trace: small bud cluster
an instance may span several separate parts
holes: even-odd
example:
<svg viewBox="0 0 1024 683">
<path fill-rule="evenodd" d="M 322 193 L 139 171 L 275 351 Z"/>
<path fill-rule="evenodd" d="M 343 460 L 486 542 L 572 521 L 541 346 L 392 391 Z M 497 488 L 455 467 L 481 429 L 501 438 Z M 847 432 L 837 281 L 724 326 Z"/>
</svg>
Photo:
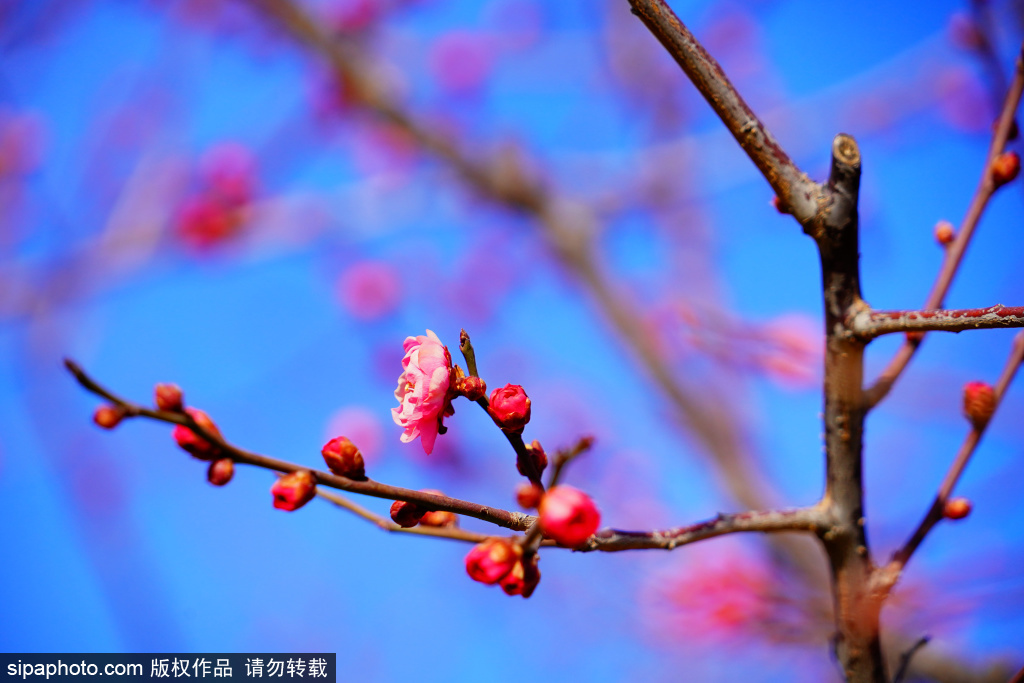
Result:
<svg viewBox="0 0 1024 683">
<path fill-rule="evenodd" d="M 526 444 L 526 455 L 535 471 L 538 476 L 544 471 L 548 464 L 548 458 L 539 441 L 535 440 L 530 444 Z M 522 476 L 529 476 L 528 472 L 524 471 L 524 464 L 517 459 L 517 469 Z"/>
<path fill-rule="evenodd" d="M 107 429 L 114 429 L 126 415 L 125 409 L 120 406 L 111 404 L 103 405 L 96 409 L 93 416 L 93 421 L 102 428 Z"/>
<path fill-rule="evenodd" d="M 200 460 L 212 460 L 217 459 L 221 451 L 219 446 L 201 437 L 184 425 L 177 425 L 173 431 L 173 437 L 179 446 Z M 185 408 L 184 412 L 190 415 L 198 426 L 214 437 L 220 437 L 221 433 L 213 421 L 204 411 L 194 408 Z"/>
<path fill-rule="evenodd" d="M 410 528 L 418 525 L 433 527 L 453 527 L 458 525 L 458 517 L 454 512 L 439 510 L 430 510 L 421 504 L 404 501 L 394 501 L 390 512 L 392 520 L 402 528 Z M 432 489 L 425 489 L 421 492 L 439 496 L 445 495 L 440 491 Z"/>
</svg>

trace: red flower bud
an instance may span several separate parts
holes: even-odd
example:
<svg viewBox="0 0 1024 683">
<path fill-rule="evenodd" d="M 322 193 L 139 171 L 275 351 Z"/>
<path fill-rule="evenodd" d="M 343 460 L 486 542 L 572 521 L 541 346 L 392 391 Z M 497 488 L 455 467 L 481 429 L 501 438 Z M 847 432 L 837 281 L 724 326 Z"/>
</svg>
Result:
<svg viewBox="0 0 1024 683">
<path fill-rule="evenodd" d="M 991 170 L 993 183 L 998 187 L 1013 181 L 1019 173 L 1020 169 L 1020 159 L 1016 152 L 1009 151 L 1001 153 L 992 163 Z"/>
<path fill-rule="evenodd" d="M 525 509 L 532 509 L 538 506 L 544 494 L 543 489 L 535 484 L 528 482 L 524 482 L 517 487 L 516 492 L 516 499 L 519 506 Z"/>
<path fill-rule="evenodd" d="M 529 562 L 518 561 L 504 578 L 500 580 L 500 584 L 505 593 L 509 595 L 521 595 L 525 598 L 529 598 L 532 594 L 540 580 L 540 573 L 537 567 L 539 555 L 535 553 Z"/>
<path fill-rule="evenodd" d="M 485 381 L 478 377 L 470 376 L 458 379 L 455 386 L 455 392 L 460 395 L 464 396 L 471 401 L 476 401 L 486 396 L 486 385 Z"/>
<path fill-rule="evenodd" d="M 597 529 L 600 523 L 600 514 L 593 502 L 586 494 L 570 486 L 557 486 L 546 493 L 542 499 L 539 508 L 541 530 L 547 536 L 566 546 L 575 547 L 586 541 Z"/>
<path fill-rule="evenodd" d="M 938 222 L 935 227 L 934 232 L 935 238 L 938 243 L 943 246 L 951 244 L 955 239 L 956 236 L 954 227 L 950 222 L 942 220 Z"/>
<path fill-rule="evenodd" d="M 155 405 L 159 410 L 173 412 L 181 412 L 183 409 L 183 397 L 182 390 L 177 385 L 169 383 L 161 383 L 156 385 L 155 390 Z"/>
<path fill-rule="evenodd" d="M 290 511 L 299 509 L 311 500 L 316 495 L 316 478 L 309 470 L 299 470 L 280 477 L 270 489 L 273 496 L 273 504 L 275 508 Z"/>
<path fill-rule="evenodd" d="M 961 497 L 952 499 L 947 501 L 944 507 L 944 516 L 949 519 L 955 520 L 962 519 L 968 516 L 972 509 L 972 504 L 968 499 Z"/>
<path fill-rule="evenodd" d="M 453 527 L 458 526 L 458 517 L 455 513 L 448 511 L 428 511 L 422 517 L 419 522 L 420 526 L 441 527 Z"/>
<path fill-rule="evenodd" d="M 221 448 L 203 439 L 183 425 L 177 425 L 173 431 L 173 436 L 179 446 L 197 458 L 203 460 L 215 460 L 219 454 Z M 191 416 L 198 425 L 214 436 L 221 436 L 218 428 L 204 411 L 193 408 L 186 408 L 185 412 Z"/>
<path fill-rule="evenodd" d="M 521 386 L 508 384 L 503 388 L 494 390 L 490 397 L 490 413 L 495 422 L 505 431 L 521 433 L 530 419 L 531 409 L 531 402 Z"/>
<path fill-rule="evenodd" d="M 233 460 L 230 458 L 222 458 L 212 462 L 208 468 L 207 477 L 209 482 L 216 486 L 223 486 L 230 482 L 233 476 L 234 468 Z"/>
<path fill-rule="evenodd" d="M 126 411 L 122 407 L 115 405 L 109 404 L 103 405 L 96 409 L 93 416 L 93 421 L 99 426 L 105 429 L 114 429 L 126 415 Z"/>
<path fill-rule="evenodd" d="M 443 527 L 452 527 L 458 525 L 458 517 L 454 512 L 435 510 L 424 512 L 419 521 L 420 526 Z M 425 489 L 421 492 L 442 496 L 444 495 L 441 491 L 432 489 Z"/>
<path fill-rule="evenodd" d="M 322 449 L 322 454 L 328 467 L 334 474 L 356 480 L 366 480 L 364 460 L 362 455 L 358 448 L 345 436 L 339 436 L 329 441 Z"/>
<path fill-rule="evenodd" d="M 994 389 L 985 382 L 973 381 L 964 385 L 964 413 L 975 428 L 981 428 L 987 423 L 994 413 L 996 406 Z"/>
<path fill-rule="evenodd" d="M 391 517 L 395 523 L 404 528 L 408 528 L 416 526 L 427 512 L 417 504 L 404 501 L 395 501 L 390 510 Z"/>
<path fill-rule="evenodd" d="M 547 466 L 548 462 L 548 458 L 539 441 L 535 440 L 532 443 L 525 446 L 527 454 L 531 461 L 539 476 Z M 524 470 L 523 464 L 517 459 L 517 469 L 522 476 L 529 476 Z"/>
<path fill-rule="evenodd" d="M 501 538 L 491 538 L 475 546 L 466 556 L 466 569 L 471 578 L 482 583 L 489 584 L 497 583 L 510 573 L 521 558 L 522 550 L 518 544 L 509 539 Z"/>
</svg>

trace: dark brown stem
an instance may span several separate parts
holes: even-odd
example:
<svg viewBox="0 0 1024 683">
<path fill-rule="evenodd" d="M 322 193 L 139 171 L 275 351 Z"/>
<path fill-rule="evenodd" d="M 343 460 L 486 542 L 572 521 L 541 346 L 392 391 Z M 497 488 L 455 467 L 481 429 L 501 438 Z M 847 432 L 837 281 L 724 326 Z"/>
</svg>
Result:
<svg viewBox="0 0 1024 683">
<path fill-rule="evenodd" d="M 935 331 L 958 332 L 967 330 L 1024 327 L 1024 307 L 1007 307 L 1000 304 L 986 308 L 950 310 L 880 311 L 864 311 L 857 313 L 850 323 L 851 332 L 866 341 L 882 335 L 898 332 L 916 332 Z"/>
<path fill-rule="evenodd" d="M 880 574 L 877 581 L 880 590 L 888 592 L 898 579 L 900 574 L 911 557 L 930 532 L 944 517 L 945 504 L 959 480 L 976 449 L 990 421 L 972 426 L 944 478 L 928 511 L 904 546 L 895 552 L 891 561 Z M 995 405 L 998 408 L 1010 383 L 1024 359 L 1024 333 L 1019 333 L 1015 338 L 1010 356 L 994 389 Z"/>
<path fill-rule="evenodd" d="M 821 536 L 831 564 L 837 627 L 834 650 L 850 683 L 884 683 L 887 679 L 879 634 L 880 604 L 871 599 L 869 590 L 872 567 L 864 523 L 862 461 L 863 410 L 862 391 L 864 342 L 849 334 L 846 322 L 866 307 L 860 296 L 858 236 L 858 203 L 861 160 L 858 146 L 852 137 L 841 134 L 834 139 L 827 205 L 818 221 L 804 229 L 816 240 L 821 257 L 826 329 L 825 396 L 826 484 L 824 497 L 832 523 Z"/>
<path fill-rule="evenodd" d="M 694 37 L 663 0 L 629 0 L 632 10 L 662 44 L 680 66 L 767 180 L 786 209 L 802 224 L 807 225 L 817 214 L 821 188 L 807 177 L 794 163 L 736 90 L 717 62 Z"/>
<path fill-rule="evenodd" d="M 1005 99 L 986 157 L 980 180 L 963 221 L 954 241 L 947 248 L 941 269 L 923 307 L 924 310 L 940 309 L 943 303 L 979 221 L 997 187 L 992 178 L 991 167 L 996 157 L 1004 151 L 1024 89 L 1024 55 L 1018 54 L 1014 75 Z M 865 403 L 869 409 L 885 398 L 920 346 L 920 338 L 906 340 L 878 378 L 865 392 Z"/>
</svg>

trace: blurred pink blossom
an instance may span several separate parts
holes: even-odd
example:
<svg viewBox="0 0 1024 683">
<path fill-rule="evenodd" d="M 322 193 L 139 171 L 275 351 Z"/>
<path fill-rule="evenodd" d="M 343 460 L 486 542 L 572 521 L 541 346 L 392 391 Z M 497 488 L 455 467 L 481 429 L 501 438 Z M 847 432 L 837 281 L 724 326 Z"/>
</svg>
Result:
<svg viewBox="0 0 1024 683">
<path fill-rule="evenodd" d="M 344 435 L 360 450 L 366 462 L 372 462 L 379 458 L 383 439 L 383 427 L 375 412 L 358 405 L 343 407 L 335 412 L 329 419 L 324 431 L 325 439 L 329 440 L 339 435 Z"/>
<path fill-rule="evenodd" d="M 493 60 L 493 54 L 484 38 L 480 35 L 464 32 L 454 31 L 443 35 L 435 42 L 430 55 L 430 63 L 435 78 L 442 88 L 451 93 L 462 94 L 472 92 L 480 88 L 489 76 Z"/>
<path fill-rule="evenodd" d="M 345 270 L 339 278 L 337 292 L 342 304 L 348 313 L 357 318 L 366 320 L 379 318 L 393 312 L 400 302 L 401 282 L 398 270 L 388 262 L 367 260 L 356 263 Z"/>
<path fill-rule="evenodd" d="M 200 160 L 200 174 L 202 182 L 225 203 L 230 206 L 240 206 L 251 201 L 256 190 L 256 160 L 251 151 L 241 143 L 227 142 L 211 147 Z"/>
</svg>

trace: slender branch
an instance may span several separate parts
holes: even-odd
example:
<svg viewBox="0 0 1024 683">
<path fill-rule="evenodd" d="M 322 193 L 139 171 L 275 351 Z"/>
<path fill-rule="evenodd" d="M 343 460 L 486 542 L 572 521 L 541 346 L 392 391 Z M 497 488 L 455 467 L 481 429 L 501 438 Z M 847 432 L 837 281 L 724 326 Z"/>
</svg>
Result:
<svg viewBox="0 0 1024 683">
<path fill-rule="evenodd" d="M 898 332 L 915 332 L 936 331 L 959 332 L 967 330 L 1024 327 L 1024 307 L 1007 307 L 1000 304 L 986 308 L 950 310 L 880 311 L 862 311 L 856 314 L 850 324 L 850 329 L 853 334 L 866 341 L 882 335 Z"/>
<path fill-rule="evenodd" d="M 931 637 L 926 635 L 917 640 L 908 650 L 901 655 L 898 667 L 893 678 L 893 683 L 902 683 L 909 671 L 909 665 L 915 654 L 922 648 L 930 642 Z"/>
<path fill-rule="evenodd" d="M 467 531 L 456 527 L 446 527 L 418 526 L 407 528 L 399 526 L 389 519 L 377 514 L 338 494 L 318 488 L 317 495 L 339 507 L 351 511 L 357 516 L 388 532 L 403 533 L 449 539 L 472 543 L 479 543 L 491 537 L 490 535 Z"/>
<path fill-rule="evenodd" d="M 247 451 L 202 428 L 188 413 L 173 412 L 148 409 L 119 397 L 100 385 L 72 360 L 65 360 L 65 365 L 83 387 L 124 409 L 126 417 L 144 417 L 158 421 L 185 426 L 207 441 L 214 444 L 235 462 L 252 465 L 279 472 L 311 471 L 320 485 L 379 498 L 417 503 L 430 510 L 448 511 L 474 518 L 517 531 L 522 531 L 530 527 L 535 518 L 530 515 L 508 511 L 457 499 L 389 485 L 369 480 L 358 481 Z"/>
<path fill-rule="evenodd" d="M 980 180 L 955 239 L 946 249 L 943 264 L 923 307 L 924 310 L 938 309 L 942 306 L 981 216 L 997 188 L 993 180 L 991 170 L 993 161 L 1004 151 L 1024 89 L 1024 54 L 1019 53 L 1016 61 L 1014 74 L 1003 105 L 986 157 Z M 874 383 L 865 392 L 865 403 L 869 409 L 885 398 L 920 346 L 921 337 L 917 336 L 906 340 Z"/>
<path fill-rule="evenodd" d="M 660 531 L 640 532 L 605 529 L 597 532 L 578 550 L 584 552 L 597 551 L 612 552 L 642 549 L 657 549 L 672 550 L 681 546 L 730 533 L 745 532 L 777 533 L 782 532 L 817 532 L 827 526 L 829 521 L 823 509 L 817 506 L 804 508 L 721 514 L 710 520 L 691 525 Z"/>
<path fill-rule="evenodd" d="M 1024 683 L 1024 666 L 1012 677 L 1008 683 Z"/>
<path fill-rule="evenodd" d="M 974 453 L 990 421 L 973 426 L 965 439 L 944 478 L 928 511 L 904 546 L 895 552 L 890 562 L 879 575 L 877 582 L 880 590 L 887 591 L 891 589 L 909 560 L 928 534 L 944 517 L 945 504 Z M 1017 334 L 1009 357 L 994 390 L 996 409 L 999 406 L 1010 383 L 1024 359 L 1024 333 Z"/>
<path fill-rule="evenodd" d="M 543 490 L 544 486 L 541 480 L 541 472 L 537 470 L 535 461 L 528 453 L 521 433 L 507 431 L 502 428 L 502 432 L 513 448 L 517 457 L 517 467 L 534 485 L 538 486 Z M 460 350 L 466 361 L 469 376 L 479 377 L 474 349 L 470 337 L 463 328 L 460 332 Z M 491 417 L 488 398 L 484 396 L 475 402 Z"/>
<path fill-rule="evenodd" d="M 733 86 L 718 63 L 704 48 L 677 17 L 664 0 L 629 0 L 632 10 L 667 50 L 706 99 L 712 108 L 767 180 L 786 209 L 802 224 L 806 225 L 816 217 L 821 189 L 798 168 Z"/>
</svg>

